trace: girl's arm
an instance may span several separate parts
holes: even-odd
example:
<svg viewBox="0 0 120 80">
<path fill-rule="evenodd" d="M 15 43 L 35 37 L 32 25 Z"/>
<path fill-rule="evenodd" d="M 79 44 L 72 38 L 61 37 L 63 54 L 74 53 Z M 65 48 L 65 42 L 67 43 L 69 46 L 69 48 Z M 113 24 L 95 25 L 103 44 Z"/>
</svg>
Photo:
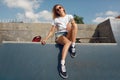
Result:
<svg viewBox="0 0 120 80">
<path fill-rule="evenodd" d="M 71 21 L 71 23 L 73 27 L 77 27 L 77 25 L 74 19 Z"/>
<path fill-rule="evenodd" d="M 42 45 L 46 44 L 46 41 L 52 36 L 55 31 L 56 27 L 54 26 L 52 26 L 48 34 L 45 38 L 41 40 L 41 44 L 44 44 Z"/>
</svg>

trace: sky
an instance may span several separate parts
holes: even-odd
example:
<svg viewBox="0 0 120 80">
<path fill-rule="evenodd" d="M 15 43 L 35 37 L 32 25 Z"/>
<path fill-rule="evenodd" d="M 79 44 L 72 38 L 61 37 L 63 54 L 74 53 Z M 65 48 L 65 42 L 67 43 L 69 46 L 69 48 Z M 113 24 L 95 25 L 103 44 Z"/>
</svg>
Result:
<svg viewBox="0 0 120 80">
<path fill-rule="evenodd" d="M 81 17 L 83 17 L 83 20 L 85 24 L 97 24 L 109 18 L 113 18 L 119 15 L 120 15 L 120 0 L 0 0 L 0 22 L 5 21 L 3 22 L 8 21 L 8 22 L 14 20 L 18 21 L 21 20 L 25 22 L 51 22 L 52 20 L 52 9 L 55 4 L 59 4 L 63 5 L 65 9 L 67 14 L 68 14 L 74 15 L 75 14 Z"/>
</svg>

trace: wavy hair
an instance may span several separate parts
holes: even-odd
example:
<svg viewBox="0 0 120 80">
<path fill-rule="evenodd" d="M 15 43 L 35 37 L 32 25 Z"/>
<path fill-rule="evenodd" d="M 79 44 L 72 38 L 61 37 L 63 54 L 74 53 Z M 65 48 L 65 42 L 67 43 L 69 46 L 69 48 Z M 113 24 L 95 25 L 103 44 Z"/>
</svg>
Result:
<svg viewBox="0 0 120 80">
<path fill-rule="evenodd" d="M 59 4 L 58 4 L 54 5 L 54 6 L 52 10 L 53 19 L 54 19 L 61 16 L 59 14 L 56 10 L 56 7 L 59 6 L 60 6 L 64 9 L 65 15 L 66 13 L 66 12 L 63 6 Z"/>
</svg>

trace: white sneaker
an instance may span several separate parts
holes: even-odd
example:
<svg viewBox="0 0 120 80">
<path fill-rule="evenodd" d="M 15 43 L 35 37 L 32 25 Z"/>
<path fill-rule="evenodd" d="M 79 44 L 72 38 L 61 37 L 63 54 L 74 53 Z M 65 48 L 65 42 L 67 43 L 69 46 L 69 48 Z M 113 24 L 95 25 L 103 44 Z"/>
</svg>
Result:
<svg viewBox="0 0 120 80">
<path fill-rule="evenodd" d="M 69 77 L 68 76 L 67 74 L 65 65 L 61 65 L 60 68 L 60 72 L 59 72 L 61 77 L 65 79 Z"/>
<path fill-rule="evenodd" d="M 71 53 L 70 54 L 72 58 L 76 57 L 76 51 L 75 47 L 72 47 L 71 45 L 70 50 Z"/>
</svg>

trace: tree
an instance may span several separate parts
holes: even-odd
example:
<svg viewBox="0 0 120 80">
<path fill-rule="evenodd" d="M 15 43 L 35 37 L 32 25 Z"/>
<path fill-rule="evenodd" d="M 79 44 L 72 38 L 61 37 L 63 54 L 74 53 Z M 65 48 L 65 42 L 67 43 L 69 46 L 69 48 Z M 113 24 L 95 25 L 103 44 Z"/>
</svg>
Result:
<svg viewBox="0 0 120 80">
<path fill-rule="evenodd" d="M 83 19 L 83 17 L 78 16 L 74 14 L 74 19 L 77 24 L 84 24 Z"/>
</svg>

